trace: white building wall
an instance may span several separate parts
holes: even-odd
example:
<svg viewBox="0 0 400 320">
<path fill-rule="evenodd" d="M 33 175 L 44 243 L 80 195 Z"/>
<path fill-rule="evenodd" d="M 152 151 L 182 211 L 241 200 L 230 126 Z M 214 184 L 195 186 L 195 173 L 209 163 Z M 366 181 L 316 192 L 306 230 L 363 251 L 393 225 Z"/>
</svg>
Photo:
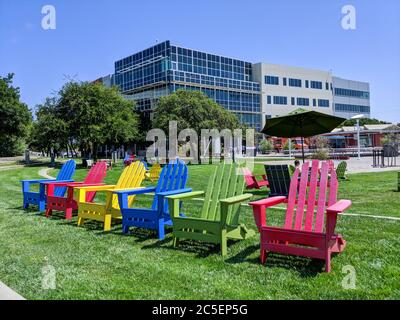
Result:
<svg viewBox="0 0 400 320">
<path fill-rule="evenodd" d="M 333 114 L 333 96 L 331 88 L 332 82 L 332 76 L 330 72 L 274 64 L 264 63 L 258 63 L 253 65 L 253 80 L 261 83 L 261 98 L 262 120 L 264 126 L 266 117 L 272 117 L 284 115 L 298 108 L 308 109 L 330 114 Z M 279 79 L 279 85 L 274 85 L 266 84 L 265 79 L 266 75 L 271 76 L 277 76 Z M 274 104 L 273 96 L 282 96 L 287 97 L 287 105 Z M 301 79 L 301 87 L 295 87 L 289 86 L 289 78 L 297 79 Z M 297 98 L 308 98 L 310 103 L 308 107 L 306 106 L 297 105 Z M 322 82 L 322 89 L 315 89 L 311 88 L 311 81 L 317 81 Z M 329 100 L 329 107 L 318 107 L 318 99 Z M 267 96 L 271 96 L 271 104 L 267 104 Z M 313 99 L 316 99 L 316 107 L 313 106 Z M 295 100 L 295 105 L 292 105 L 292 96 Z M 284 86 L 283 78 L 286 78 L 286 86 Z M 309 83 L 308 89 L 306 86 L 306 79 Z M 326 88 L 326 83 L 328 83 L 328 91 Z"/>
</svg>

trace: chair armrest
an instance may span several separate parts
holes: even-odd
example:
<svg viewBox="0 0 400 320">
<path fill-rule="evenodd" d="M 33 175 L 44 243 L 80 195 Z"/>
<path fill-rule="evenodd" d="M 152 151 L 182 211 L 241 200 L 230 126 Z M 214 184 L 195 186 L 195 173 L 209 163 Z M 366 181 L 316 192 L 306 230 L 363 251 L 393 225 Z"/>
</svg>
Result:
<svg viewBox="0 0 400 320">
<path fill-rule="evenodd" d="M 240 195 L 224 199 L 220 200 L 221 205 L 231 205 L 239 203 L 245 201 L 249 199 L 254 195 L 250 194 L 243 194 L 241 195 Z"/>
<path fill-rule="evenodd" d="M 261 206 L 263 206 L 267 208 L 281 203 L 285 202 L 286 198 L 287 197 L 281 196 L 276 196 L 278 197 L 273 197 L 260 200 L 251 202 L 248 204 L 254 207 Z"/>
<path fill-rule="evenodd" d="M 188 193 L 192 191 L 192 189 L 190 188 L 183 188 L 181 189 L 180 189 L 169 191 L 157 193 L 157 196 L 164 197 L 166 197 L 176 195 L 183 193 Z"/>
<path fill-rule="evenodd" d="M 176 194 L 178 195 L 167 196 L 168 199 L 175 200 L 181 200 L 193 198 L 197 196 L 203 195 L 206 192 L 202 191 L 191 191 L 193 192 L 184 193 Z"/>
<path fill-rule="evenodd" d="M 80 185 L 83 183 L 81 182 L 75 182 L 72 180 L 58 180 L 54 181 L 50 181 L 42 182 L 40 183 L 43 184 L 47 186 L 50 185 L 50 184 L 55 186 L 56 187 L 67 187 L 76 184 L 76 185 Z"/>
<path fill-rule="evenodd" d="M 167 196 L 169 209 L 171 218 L 176 218 L 180 217 L 180 206 L 181 200 L 193 198 L 202 195 L 204 195 L 205 191 L 191 191 L 193 192 L 182 193 L 174 195 Z"/>
<path fill-rule="evenodd" d="M 55 179 L 33 179 L 29 180 L 22 180 L 19 182 L 24 183 L 32 184 L 35 183 L 43 183 L 48 181 L 49 182 L 54 181 L 58 181 Z"/>
<path fill-rule="evenodd" d="M 86 192 L 87 191 L 100 191 L 111 190 L 116 186 L 114 185 L 96 185 L 92 186 L 88 186 L 76 187 L 76 189 L 80 191 L 81 190 Z"/>
<path fill-rule="evenodd" d="M 167 211 L 165 207 L 165 199 L 166 197 L 175 195 L 188 193 L 192 191 L 192 189 L 190 188 L 184 188 L 175 190 L 170 191 L 162 192 L 156 194 L 158 206 L 158 211 L 161 213 L 166 213 Z"/>
<path fill-rule="evenodd" d="M 122 189 L 115 189 L 112 191 L 118 195 L 134 195 L 150 193 L 155 191 L 156 187 L 141 187 L 139 188 L 131 189 L 133 188 Z"/>
<path fill-rule="evenodd" d="M 343 212 L 352 205 L 352 202 L 349 200 L 340 200 L 334 204 L 326 209 L 328 215 L 329 214 L 338 214 Z"/>
</svg>

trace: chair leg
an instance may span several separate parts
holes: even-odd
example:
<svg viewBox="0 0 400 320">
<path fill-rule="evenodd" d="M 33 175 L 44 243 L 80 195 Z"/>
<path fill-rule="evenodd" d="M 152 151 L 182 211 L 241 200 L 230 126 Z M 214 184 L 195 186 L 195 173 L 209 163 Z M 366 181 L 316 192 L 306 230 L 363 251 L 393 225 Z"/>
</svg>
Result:
<svg viewBox="0 0 400 320">
<path fill-rule="evenodd" d="M 179 238 L 174 236 L 173 239 L 173 246 L 176 247 L 179 245 Z"/>
<path fill-rule="evenodd" d="M 73 211 L 71 207 L 67 208 L 66 207 L 65 215 L 65 219 L 69 220 L 72 219 L 72 211 Z"/>
<path fill-rule="evenodd" d="M 222 256 L 226 256 L 227 254 L 227 243 L 226 230 L 222 230 L 221 239 L 221 252 Z"/>
<path fill-rule="evenodd" d="M 45 215 L 47 218 L 51 216 L 52 214 L 52 209 L 48 209 L 50 208 L 46 209 Z"/>
<path fill-rule="evenodd" d="M 80 226 L 82 226 L 84 223 L 84 218 L 83 218 L 79 216 L 78 217 L 77 225 Z"/>
<path fill-rule="evenodd" d="M 325 260 L 326 264 L 325 271 L 328 273 L 330 273 L 331 269 L 331 252 L 328 250 L 327 249 Z"/>
<path fill-rule="evenodd" d="M 46 205 L 45 201 L 41 200 L 39 202 L 39 210 L 40 212 L 44 212 L 45 210 Z"/>
<path fill-rule="evenodd" d="M 261 264 L 265 264 L 266 260 L 266 250 L 262 247 L 260 250 L 260 258 Z"/>
<path fill-rule="evenodd" d="M 158 222 L 158 238 L 159 240 L 163 240 L 165 238 L 165 234 L 164 219 L 159 219 Z"/>
<path fill-rule="evenodd" d="M 104 231 L 110 231 L 111 229 L 111 225 L 112 215 L 110 214 L 106 214 L 104 218 Z"/>
<path fill-rule="evenodd" d="M 123 223 L 122 228 L 122 232 L 125 234 L 129 234 L 129 225 Z"/>
</svg>

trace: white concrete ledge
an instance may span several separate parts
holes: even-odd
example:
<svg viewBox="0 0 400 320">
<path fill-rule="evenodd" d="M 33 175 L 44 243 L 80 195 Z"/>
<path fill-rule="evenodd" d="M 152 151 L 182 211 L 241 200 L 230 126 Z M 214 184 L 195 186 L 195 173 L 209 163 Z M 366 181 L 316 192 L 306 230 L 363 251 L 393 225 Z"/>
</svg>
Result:
<svg viewBox="0 0 400 320">
<path fill-rule="evenodd" d="M 8 287 L 3 283 L 0 280 L 0 300 L 26 300 L 23 297 Z"/>
</svg>

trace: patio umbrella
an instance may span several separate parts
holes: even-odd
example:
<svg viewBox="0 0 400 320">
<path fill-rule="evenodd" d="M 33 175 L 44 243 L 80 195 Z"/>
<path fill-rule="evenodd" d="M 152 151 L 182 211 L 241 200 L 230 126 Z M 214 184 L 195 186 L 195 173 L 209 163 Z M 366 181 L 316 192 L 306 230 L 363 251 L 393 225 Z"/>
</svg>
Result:
<svg viewBox="0 0 400 320">
<path fill-rule="evenodd" d="M 314 111 L 310 111 L 300 108 L 284 116 L 267 119 L 264 127 L 261 132 L 268 135 L 288 138 L 297 137 L 301 137 L 302 147 L 302 153 L 303 163 L 305 158 L 304 153 L 304 143 L 303 138 L 330 132 L 346 120 L 346 119 Z"/>
</svg>

